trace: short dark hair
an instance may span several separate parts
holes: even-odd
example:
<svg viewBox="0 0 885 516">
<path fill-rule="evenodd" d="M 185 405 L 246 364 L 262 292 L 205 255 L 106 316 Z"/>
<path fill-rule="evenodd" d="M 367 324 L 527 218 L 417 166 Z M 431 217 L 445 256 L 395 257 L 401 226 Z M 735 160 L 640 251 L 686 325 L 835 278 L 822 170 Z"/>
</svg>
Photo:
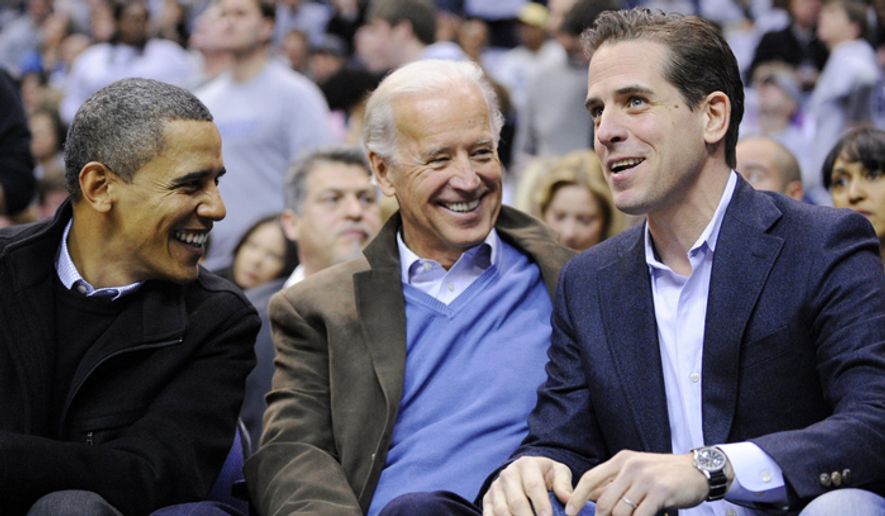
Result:
<svg viewBox="0 0 885 516">
<path fill-rule="evenodd" d="M 885 171 L 885 131 L 873 128 L 858 128 L 844 134 L 826 156 L 822 169 L 823 186 L 829 190 L 832 182 L 832 172 L 836 160 L 840 158 L 849 163 L 859 162 L 867 171 Z"/>
<path fill-rule="evenodd" d="M 165 127 L 168 122 L 181 120 L 211 122 L 213 118 L 207 107 L 191 93 L 182 88 L 154 80 L 137 78 L 120 80 L 100 90 L 84 102 L 75 115 L 68 131 L 65 146 L 65 172 L 67 188 L 74 200 L 80 199 L 79 173 L 88 162 L 95 161 L 102 163 L 126 181 L 131 181 L 134 173 L 161 153 L 165 146 Z"/>
<path fill-rule="evenodd" d="M 585 31 L 581 36 L 585 51 L 589 57 L 604 43 L 645 39 L 657 42 L 667 47 L 669 58 L 663 65 L 665 79 L 676 87 L 689 107 L 693 109 L 710 93 L 720 91 L 726 94 L 731 104 L 731 114 L 725 140 L 726 163 L 733 169 L 736 165 L 735 149 L 738 138 L 738 130 L 744 111 L 744 91 L 736 59 L 717 26 L 701 18 L 640 8 L 606 12 L 599 15 L 593 27 Z"/>
<path fill-rule="evenodd" d="M 379 18 L 385 21 L 393 27 L 404 21 L 408 21 L 412 27 L 412 31 L 419 40 L 426 45 L 434 44 L 436 37 L 436 9 L 434 4 L 426 0 L 374 0 L 371 5 L 367 19 Z"/>
<path fill-rule="evenodd" d="M 274 23 L 276 19 L 276 3 L 272 0 L 255 0 L 258 7 L 263 18 L 268 19 Z"/>
<path fill-rule="evenodd" d="M 336 163 L 359 167 L 365 170 L 367 176 L 371 178 L 371 169 L 363 151 L 354 147 L 332 147 L 316 151 L 302 158 L 291 165 L 287 173 L 284 188 L 285 207 L 298 215 L 302 214 L 307 194 L 307 179 L 316 167 L 322 163 Z"/>
</svg>

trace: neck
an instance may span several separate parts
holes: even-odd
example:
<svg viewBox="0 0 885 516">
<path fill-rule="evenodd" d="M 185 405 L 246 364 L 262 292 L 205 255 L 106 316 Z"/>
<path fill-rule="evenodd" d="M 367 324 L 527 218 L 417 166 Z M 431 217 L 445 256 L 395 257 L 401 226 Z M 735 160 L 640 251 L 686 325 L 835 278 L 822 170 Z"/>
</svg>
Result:
<svg viewBox="0 0 885 516">
<path fill-rule="evenodd" d="M 704 170 L 692 185 L 688 185 L 681 198 L 672 200 L 668 207 L 648 215 L 648 226 L 654 246 L 662 262 L 678 274 L 687 275 L 691 273 L 691 266 L 687 254 L 711 220 L 720 201 L 729 177 L 730 169 L 724 165 L 713 170 Z"/>
<path fill-rule="evenodd" d="M 264 69 L 269 58 L 267 46 L 263 46 L 255 48 L 241 54 L 234 56 L 233 62 L 231 68 L 232 74 L 234 81 L 239 83 L 246 82 L 253 78 Z"/>
<path fill-rule="evenodd" d="M 112 252 L 107 244 L 111 240 L 109 235 L 104 229 L 103 220 L 92 215 L 91 210 L 79 209 L 75 202 L 73 224 L 68 236 L 67 246 L 71 258 L 82 278 L 95 288 L 104 288 L 130 284 L 138 280 L 121 273 L 119 269 L 113 267 L 115 260 Z"/>
<path fill-rule="evenodd" d="M 201 52 L 203 60 L 202 68 L 205 75 L 213 78 L 231 66 L 234 57 L 228 52 L 224 51 L 214 51 L 203 50 Z"/>
</svg>

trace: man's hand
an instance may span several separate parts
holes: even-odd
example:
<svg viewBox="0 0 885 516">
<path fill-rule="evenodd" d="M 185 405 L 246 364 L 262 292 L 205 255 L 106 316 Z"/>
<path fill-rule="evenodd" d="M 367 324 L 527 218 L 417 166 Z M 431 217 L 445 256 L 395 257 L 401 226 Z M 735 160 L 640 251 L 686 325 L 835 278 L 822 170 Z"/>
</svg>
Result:
<svg viewBox="0 0 885 516">
<path fill-rule="evenodd" d="M 564 503 L 568 500 L 572 492 L 571 481 L 571 471 L 565 465 L 543 457 L 521 457 L 504 469 L 490 487 L 483 498 L 483 516 L 504 516 L 511 515 L 522 516 L 548 516 L 552 514 L 548 491 L 552 490 L 560 501 Z"/>
<path fill-rule="evenodd" d="M 621 451 L 609 460 L 587 471 L 579 481 L 566 506 L 566 514 L 576 515 L 588 499 L 596 502 L 596 516 L 644 515 L 653 516 L 664 508 L 686 508 L 695 506 L 706 499 L 709 489 L 705 476 L 693 466 L 692 454 L 679 455 L 643 453 L 628 451 Z"/>
</svg>

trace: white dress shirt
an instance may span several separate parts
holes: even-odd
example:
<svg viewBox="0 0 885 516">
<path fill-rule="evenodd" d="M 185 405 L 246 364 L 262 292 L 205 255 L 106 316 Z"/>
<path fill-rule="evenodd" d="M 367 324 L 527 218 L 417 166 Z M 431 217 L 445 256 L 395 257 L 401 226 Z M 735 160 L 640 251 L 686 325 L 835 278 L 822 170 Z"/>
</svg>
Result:
<svg viewBox="0 0 885 516">
<path fill-rule="evenodd" d="M 781 468 L 755 444 L 747 442 L 728 444 L 703 442 L 702 391 L 703 380 L 702 361 L 705 319 L 713 260 L 720 228 L 737 183 L 737 174 L 732 171 L 719 204 L 711 220 L 687 254 L 693 270 L 688 277 L 674 272 L 655 256 L 651 235 L 646 224 L 645 235 L 645 254 L 652 282 L 652 289 L 661 355 L 673 453 L 682 454 L 703 445 L 719 445 L 729 458 L 735 473 L 735 480 L 729 488 L 726 499 L 738 502 L 784 503 L 787 499 Z M 680 515 L 722 515 L 729 516 L 755 514 L 755 512 L 724 500 L 704 503 L 690 510 L 680 510 Z"/>
<path fill-rule="evenodd" d="M 396 234 L 401 264 L 402 282 L 413 286 L 447 305 L 462 293 L 489 267 L 495 263 L 499 255 L 500 241 L 494 227 L 482 243 L 465 251 L 447 272 L 437 261 L 419 257 L 403 241 L 401 231 Z"/>
</svg>

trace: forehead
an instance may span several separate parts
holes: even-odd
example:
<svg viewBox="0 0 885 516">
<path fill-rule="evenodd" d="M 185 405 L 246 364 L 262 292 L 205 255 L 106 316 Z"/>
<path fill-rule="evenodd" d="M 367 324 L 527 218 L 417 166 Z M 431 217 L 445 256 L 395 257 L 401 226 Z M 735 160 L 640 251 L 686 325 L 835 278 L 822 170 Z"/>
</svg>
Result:
<svg viewBox="0 0 885 516">
<path fill-rule="evenodd" d="M 220 171 L 223 167 L 220 135 L 214 123 L 206 121 L 190 121 L 177 120 L 166 122 L 163 127 L 164 145 L 160 153 L 140 169 L 135 176 L 174 177 L 196 172 Z"/>
<path fill-rule="evenodd" d="M 362 188 L 371 186 L 371 178 L 367 169 L 362 166 L 334 161 L 323 160 L 316 163 L 308 172 L 305 183 L 308 194 L 316 193 L 323 190 L 334 189 L 345 189 Z"/>
<path fill-rule="evenodd" d="M 739 162 L 763 162 L 769 165 L 773 162 L 778 149 L 773 143 L 765 140 L 752 139 L 745 141 L 739 142 L 736 148 L 736 157 Z"/>
<path fill-rule="evenodd" d="M 644 38 L 632 40 L 608 42 L 599 47 L 592 55 L 588 70 L 588 98 L 597 95 L 606 94 L 623 87 L 631 85 L 646 86 L 668 82 L 663 72 L 664 65 L 669 58 L 669 52 L 666 46 L 654 40 Z"/>
<path fill-rule="evenodd" d="M 221 12 L 251 12 L 260 13 L 260 9 L 258 4 L 258 0 L 221 0 Z"/>
<path fill-rule="evenodd" d="M 438 93 L 409 95 L 400 97 L 393 102 L 393 109 L 397 134 L 403 142 L 423 147 L 445 147 L 462 144 L 473 144 L 480 140 L 485 140 L 493 137 L 489 121 L 489 109 L 478 86 L 463 84 Z"/>
</svg>

